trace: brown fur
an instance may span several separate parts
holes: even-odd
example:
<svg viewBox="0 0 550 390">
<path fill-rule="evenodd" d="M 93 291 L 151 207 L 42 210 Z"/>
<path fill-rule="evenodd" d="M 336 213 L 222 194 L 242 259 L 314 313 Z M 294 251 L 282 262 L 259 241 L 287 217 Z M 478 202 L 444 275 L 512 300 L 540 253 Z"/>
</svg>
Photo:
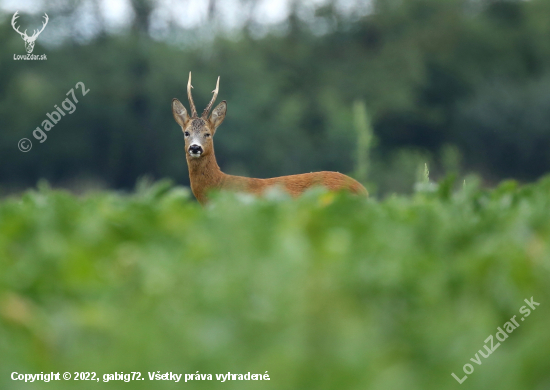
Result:
<svg viewBox="0 0 550 390">
<path fill-rule="evenodd" d="M 199 158 L 193 158 L 187 154 L 187 161 L 192 191 L 194 195 L 201 204 L 205 204 L 207 200 L 207 195 L 210 190 L 221 189 L 250 193 L 260 195 L 268 188 L 276 185 L 280 186 L 292 196 L 297 197 L 313 186 L 324 186 L 330 190 L 348 190 L 352 193 L 367 196 L 368 192 L 360 183 L 348 176 L 337 172 L 324 171 L 262 179 L 229 175 L 222 172 L 217 163 L 213 152 Z"/>
<path fill-rule="evenodd" d="M 185 108 L 177 99 L 173 99 L 172 109 L 175 120 L 181 126 L 185 136 L 186 157 L 188 166 L 192 192 L 201 204 L 206 203 L 208 192 L 215 189 L 224 189 L 261 195 L 268 188 L 274 186 L 280 186 L 292 196 L 297 197 L 313 186 L 324 186 L 330 190 L 347 190 L 355 194 L 368 196 L 367 190 L 358 182 L 350 177 L 337 172 L 324 171 L 263 179 L 251 178 L 228 175 L 222 172 L 217 164 L 214 152 L 213 137 L 218 126 L 222 123 L 226 113 L 227 106 L 225 100 L 213 110 L 211 117 L 207 118 L 208 112 L 217 94 L 218 86 L 214 92 L 214 97 L 200 119 L 196 117 L 196 110 L 190 94 L 191 82 L 191 74 L 188 85 L 188 93 L 193 117 L 189 117 Z M 189 153 L 190 139 L 199 140 L 203 151 L 200 157 L 192 157 Z"/>
</svg>

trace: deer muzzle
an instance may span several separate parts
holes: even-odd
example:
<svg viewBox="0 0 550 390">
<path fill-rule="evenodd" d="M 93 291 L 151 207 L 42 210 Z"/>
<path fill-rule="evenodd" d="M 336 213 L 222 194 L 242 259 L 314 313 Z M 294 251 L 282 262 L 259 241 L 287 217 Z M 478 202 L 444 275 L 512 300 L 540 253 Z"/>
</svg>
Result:
<svg viewBox="0 0 550 390">
<path fill-rule="evenodd" d="M 190 156 L 191 155 L 193 157 L 200 157 L 203 152 L 203 147 L 197 144 L 192 144 L 191 146 L 190 144 L 188 151 Z"/>
</svg>

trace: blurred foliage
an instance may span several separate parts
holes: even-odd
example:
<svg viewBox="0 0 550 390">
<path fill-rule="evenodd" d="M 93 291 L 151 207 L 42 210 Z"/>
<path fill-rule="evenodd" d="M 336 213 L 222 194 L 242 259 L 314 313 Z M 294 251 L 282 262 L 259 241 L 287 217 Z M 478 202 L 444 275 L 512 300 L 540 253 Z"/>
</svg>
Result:
<svg viewBox="0 0 550 390">
<path fill-rule="evenodd" d="M 272 27 L 260 26 L 252 18 L 230 34 L 219 27 L 222 0 L 209 0 L 208 20 L 195 28 L 184 29 L 173 22 L 186 16 L 172 11 L 161 34 L 152 20 L 159 3 L 143 0 L 130 2 L 133 18 L 129 29 L 109 30 L 100 16 L 98 0 L 43 2 L 41 10 L 50 14 L 50 23 L 37 42 L 35 53 L 47 53 L 48 61 L 13 61 L 12 53 L 23 53 L 23 42 L 10 26 L 11 13 L 0 15 L 0 42 L 5 51 L 0 58 L 0 174 L 3 191 L 34 185 L 42 176 L 57 185 L 74 188 L 96 186 L 131 188 L 138 177 L 148 174 L 156 178 L 169 177 L 188 185 L 181 132 L 171 117 L 170 103 L 173 96 L 184 100 L 188 72 L 193 70 L 196 104 L 202 108 L 210 98 L 217 75 L 221 75 L 220 99 L 228 100 L 228 117 L 216 137 L 216 150 L 220 166 L 228 173 L 265 177 L 321 170 L 364 173 L 355 164 L 357 139 L 353 111 L 353 102 L 365 100 L 377 143 L 369 158 L 369 179 L 380 194 L 410 191 L 417 163 L 434 162 L 431 167 L 443 167 L 449 150 L 455 151 L 455 173 L 478 172 L 491 183 L 510 176 L 522 181 L 533 180 L 550 170 L 549 94 L 550 66 L 550 3 L 546 0 L 373 0 L 368 12 L 344 12 L 337 1 L 327 1 L 306 18 L 302 3 L 294 0 L 287 19 Z M 75 114 L 68 115 L 49 132 L 47 141 L 41 145 L 31 134 L 79 80 L 91 91 L 79 101 Z M 22 154 L 15 145 L 23 137 L 31 138 L 35 142 L 32 151 Z M 256 0 L 236 0 L 243 8 L 242 15 L 253 14 Z M 84 12 L 92 23 L 77 24 Z M 34 19 L 24 14 L 20 22 L 32 24 Z M 440 177 L 449 172 L 443 168 L 433 174 Z M 407 162 L 413 161 L 413 176 Z M 43 46 L 50 35 L 51 46 Z"/>
<path fill-rule="evenodd" d="M 382 202 L 314 189 L 295 201 L 274 192 L 261 199 L 221 193 L 205 209 L 193 202 L 187 189 L 162 182 L 152 185 L 142 182 L 134 195 L 100 191 L 80 198 L 41 184 L 39 189 L 0 203 L 0 389 L 18 389 L 32 386 L 8 379 L 13 371 L 21 373 L 93 371 L 100 375 L 123 371 L 193 373 L 269 373 L 271 382 L 193 382 L 181 385 L 192 388 L 263 389 L 455 389 L 458 385 L 450 373 L 463 377 L 462 368 L 484 346 L 484 340 L 507 322 L 531 296 L 540 306 L 480 365 L 464 384 L 470 389 L 544 389 L 550 385 L 550 294 L 548 287 L 550 267 L 550 176 L 537 183 L 521 187 L 509 180 L 492 191 L 480 189 L 477 178 L 467 178 L 464 185 L 447 178 L 429 190 L 422 188 L 412 197 L 391 196 Z M 131 383 L 131 388 L 173 388 L 171 382 L 148 382 Z M 53 386 L 61 389 L 87 385 L 62 380 Z M 121 381 L 88 386 L 127 388 Z M 53 385 L 37 382 L 32 389 L 49 388 Z"/>
<path fill-rule="evenodd" d="M 354 173 L 355 178 L 363 183 L 367 182 L 368 175 L 369 171 L 370 153 L 374 143 L 372 124 L 364 101 L 355 101 L 353 109 L 354 121 L 354 125 L 357 132 L 356 163 L 356 170 Z"/>
</svg>

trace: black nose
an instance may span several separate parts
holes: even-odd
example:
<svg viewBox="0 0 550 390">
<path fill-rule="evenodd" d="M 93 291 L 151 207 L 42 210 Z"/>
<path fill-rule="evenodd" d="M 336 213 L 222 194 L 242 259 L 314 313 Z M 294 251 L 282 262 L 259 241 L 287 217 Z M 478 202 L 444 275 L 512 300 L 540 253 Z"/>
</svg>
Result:
<svg viewBox="0 0 550 390">
<path fill-rule="evenodd" d="M 203 151 L 201 146 L 197 145 L 192 145 L 189 147 L 189 151 L 194 154 L 201 153 Z"/>
</svg>

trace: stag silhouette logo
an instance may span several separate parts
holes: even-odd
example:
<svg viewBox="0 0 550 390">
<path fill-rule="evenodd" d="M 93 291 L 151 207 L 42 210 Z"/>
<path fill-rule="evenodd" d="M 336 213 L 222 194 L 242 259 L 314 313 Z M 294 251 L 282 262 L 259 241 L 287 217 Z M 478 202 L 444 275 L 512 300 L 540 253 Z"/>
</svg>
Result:
<svg viewBox="0 0 550 390">
<path fill-rule="evenodd" d="M 11 24 L 15 31 L 20 34 L 23 39 L 25 43 L 25 46 L 27 53 L 32 54 L 35 44 L 37 38 L 47 25 L 49 18 L 47 14 L 45 14 L 42 28 L 39 31 L 35 29 L 33 35 L 29 37 L 26 32 L 28 31 L 26 29 L 23 33 L 19 31 L 18 27 L 16 25 L 16 20 L 19 16 L 17 10 L 12 19 Z"/>
</svg>

